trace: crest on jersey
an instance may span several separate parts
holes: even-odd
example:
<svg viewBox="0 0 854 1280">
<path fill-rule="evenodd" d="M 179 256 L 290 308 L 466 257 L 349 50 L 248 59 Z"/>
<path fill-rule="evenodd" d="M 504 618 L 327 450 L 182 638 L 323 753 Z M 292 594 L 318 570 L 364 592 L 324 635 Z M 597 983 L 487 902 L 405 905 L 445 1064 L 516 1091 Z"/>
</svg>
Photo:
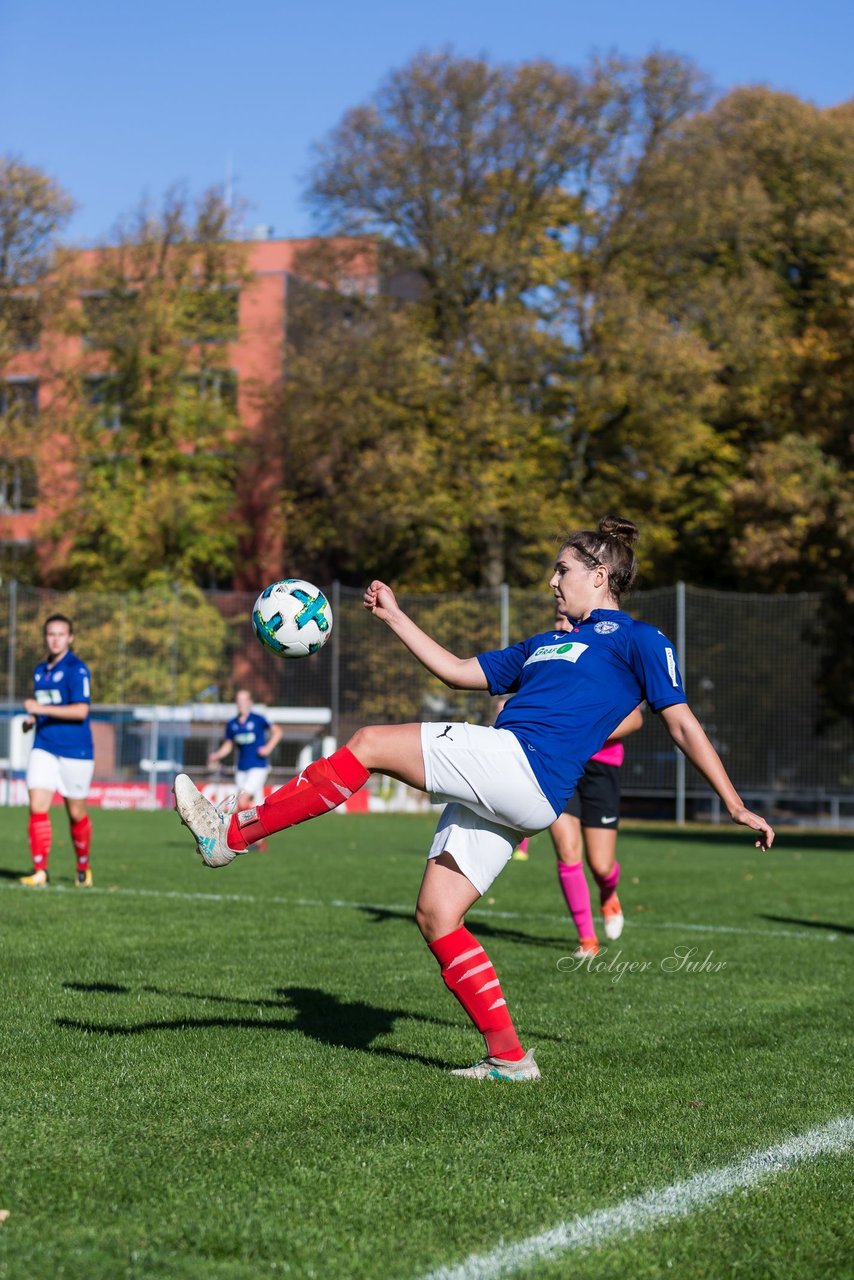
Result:
<svg viewBox="0 0 854 1280">
<path fill-rule="evenodd" d="M 601 634 L 609 634 L 614 632 L 619 628 L 620 624 L 612 621 L 599 621 L 594 626 L 594 632 Z"/>
</svg>

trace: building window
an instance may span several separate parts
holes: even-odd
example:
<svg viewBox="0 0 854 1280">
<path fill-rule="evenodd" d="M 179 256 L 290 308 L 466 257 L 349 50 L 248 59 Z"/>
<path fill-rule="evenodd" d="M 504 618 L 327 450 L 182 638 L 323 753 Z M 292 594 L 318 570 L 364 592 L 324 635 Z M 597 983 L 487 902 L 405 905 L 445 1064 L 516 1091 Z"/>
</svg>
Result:
<svg viewBox="0 0 854 1280">
<path fill-rule="evenodd" d="M 37 476 L 35 462 L 30 458 L 22 458 L 16 459 L 6 458 L 0 460 L 0 513 L 11 514 L 32 511 L 37 507 Z"/>
<path fill-rule="evenodd" d="M 120 345 L 122 337 L 130 329 L 136 317 L 137 294 L 131 291 L 123 292 L 117 290 L 109 292 L 93 291 L 81 295 L 83 318 L 83 342 L 91 349 L 104 349 Z"/>
<path fill-rule="evenodd" d="M 233 411 L 237 408 L 238 381 L 236 373 L 229 369 L 206 369 L 197 374 L 186 376 L 183 381 L 188 392 L 197 396 L 200 400 L 212 404 L 224 406 Z"/>
<path fill-rule="evenodd" d="M 195 289 L 187 293 L 187 331 L 193 341 L 205 344 L 227 343 L 235 340 L 238 333 L 239 291 L 236 287 L 228 286 L 221 288 Z"/>
<path fill-rule="evenodd" d="M 33 419 L 38 411 L 38 381 L 30 378 L 11 378 L 4 382 L 0 383 L 0 414 L 25 420 Z"/>
<path fill-rule="evenodd" d="M 86 402 L 90 408 L 96 411 L 96 419 L 102 428 L 115 431 L 121 426 L 121 404 L 114 381 L 109 375 L 89 375 L 84 380 L 84 393 Z"/>
<path fill-rule="evenodd" d="M 12 348 L 16 351 L 33 351 L 39 348 L 41 329 L 41 317 L 39 299 L 32 295 L 17 295 L 7 299 L 8 313 L 8 324 Z"/>
</svg>

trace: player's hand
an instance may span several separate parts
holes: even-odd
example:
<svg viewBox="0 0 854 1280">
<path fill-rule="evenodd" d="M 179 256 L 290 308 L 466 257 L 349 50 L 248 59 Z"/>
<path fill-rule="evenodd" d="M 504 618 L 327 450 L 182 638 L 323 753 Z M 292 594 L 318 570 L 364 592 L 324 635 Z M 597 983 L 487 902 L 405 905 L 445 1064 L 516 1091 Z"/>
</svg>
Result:
<svg viewBox="0 0 854 1280">
<path fill-rule="evenodd" d="M 775 838 L 775 831 L 764 818 L 743 807 L 733 811 L 731 815 L 733 821 L 737 823 L 748 827 L 759 833 L 759 837 L 755 842 L 755 847 L 765 851 L 771 848 Z"/>
<path fill-rule="evenodd" d="M 373 580 L 365 592 L 363 599 L 364 606 L 376 617 L 385 620 L 392 614 L 399 611 L 395 595 L 389 586 L 378 580 Z"/>
<path fill-rule="evenodd" d="M 38 715 L 40 710 L 40 704 L 33 698 L 26 698 L 23 704 L 24 710 L 30 718 Z"/>
</svg>

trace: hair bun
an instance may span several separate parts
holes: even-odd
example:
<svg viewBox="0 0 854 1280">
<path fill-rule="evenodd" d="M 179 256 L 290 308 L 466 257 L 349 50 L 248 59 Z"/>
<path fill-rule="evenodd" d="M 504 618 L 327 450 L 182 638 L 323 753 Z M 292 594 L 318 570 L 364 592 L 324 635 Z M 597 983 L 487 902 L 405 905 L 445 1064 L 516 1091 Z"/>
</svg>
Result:
<svg viewBox="0 0 854 1280">
<path fill-rule="evenodd" d="M 598 527 L 600 533 L 604 536 L 614 537 L 626 546 L 630 548 L 636 545 L 639 539 L 639 529 L 633 522 L 623 517 L 608 515 L 600 519 Z"/>
</svg>

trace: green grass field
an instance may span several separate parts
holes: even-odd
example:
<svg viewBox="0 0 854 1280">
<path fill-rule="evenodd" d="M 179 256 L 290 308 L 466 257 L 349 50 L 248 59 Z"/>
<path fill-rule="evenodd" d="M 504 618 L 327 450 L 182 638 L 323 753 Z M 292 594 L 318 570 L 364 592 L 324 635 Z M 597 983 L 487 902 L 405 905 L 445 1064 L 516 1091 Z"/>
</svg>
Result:
<svg viewBox="0 0 854 1280">
<path fill-rule="evenodd" d="M 627 930 L 596 968 L 568 972 L 557 964 L 573 947 L 547 837 L 534 840 L 530 863 L 511 863 L 469 923 L 494 960 L 524 1044 L 536 1046 L 543 1082 L 517 1086 L 452 1079 L 446 1069 L 480 1057 L 481 1042 L 446 989 L 410 918 L 433 822 L 428 817 L 329 817 L 274 839 L 270 853 L 247 856 L 223 871 L 205 871 L 173 814 L 94 813 L 94 891 L 74 890 L 66 818 L 55 809 L 51 888 L 21 889 L 14 877 L 27 870 L 24 810 L 1 810 L 2 1020 L 3 1106 L 0 1276 L 22 1279 L 152 1277 L 246 1280 L 259 1276 L 415 1278 L 677 1182 L 852 1113 L 853 857 L 844 840 L 784 832 L 770 854 L 754 851 L 748 833 L 629 827 L 620 834 Z M 542 1277 L 837 1277 L 854 1275 L 854 1151 L 804 1161 L 655 1228 L 605 1237 L 580 1250 L 525 1262 L 512 1274 Z M 696 948 L 697 972 L 679 964 L 677 948 Z M 478 1275 L 507 1274 L 486 1263 Z"/>
</svg>

